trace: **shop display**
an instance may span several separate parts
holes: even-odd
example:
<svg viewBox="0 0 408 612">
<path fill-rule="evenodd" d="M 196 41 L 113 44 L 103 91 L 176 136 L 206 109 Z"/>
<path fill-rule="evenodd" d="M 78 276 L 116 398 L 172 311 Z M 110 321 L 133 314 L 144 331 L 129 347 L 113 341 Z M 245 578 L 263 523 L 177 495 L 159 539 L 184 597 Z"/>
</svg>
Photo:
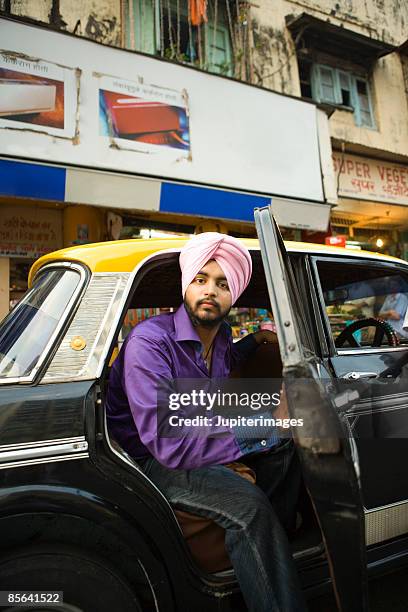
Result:
<svg viewBox="0 0 408 612">
<path fill-rule="evenodd" d="M 233 338 L 238 339 L 260 330 L 268 330 L 276 332 L 275 325 L 273 321 L 273 316 L 271 312 L 265 309 L 253 308 L 232 308 L 227 319 L 231 326 Z"/>
</svg>

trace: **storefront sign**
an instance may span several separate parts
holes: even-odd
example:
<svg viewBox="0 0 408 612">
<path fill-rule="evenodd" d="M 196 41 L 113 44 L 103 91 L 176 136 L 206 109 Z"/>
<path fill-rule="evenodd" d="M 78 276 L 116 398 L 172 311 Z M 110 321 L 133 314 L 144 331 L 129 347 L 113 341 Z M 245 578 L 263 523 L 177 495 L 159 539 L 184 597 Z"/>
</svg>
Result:
<svg viewBox="0 0 408 612">
<path fill-rule="evenodd" d="M 62 212 L 58 210 L 31 208 L 19 208 L 0 205 L 0 256 L 23 257 L 34 259 L 62 247 Z"/>
<path fill-rule="evenodd" d="M 339 196 L 399 204 L 408 205 L 408 166 L 401 165 L 368 158 L 335 152 L 333 156 L 334 170 L 339 179 Z"/>
<path fill-rule="evenodd" d="M 14 52 L 1 51 L 0 56 L 0 127 L 14 129 L 37 131 L 65 138 L 74 138 L 76 130 L 77 102 L 77 75 L 75 70 L 66 68 L 47 62 L 23 56 Z"/>
</svg>

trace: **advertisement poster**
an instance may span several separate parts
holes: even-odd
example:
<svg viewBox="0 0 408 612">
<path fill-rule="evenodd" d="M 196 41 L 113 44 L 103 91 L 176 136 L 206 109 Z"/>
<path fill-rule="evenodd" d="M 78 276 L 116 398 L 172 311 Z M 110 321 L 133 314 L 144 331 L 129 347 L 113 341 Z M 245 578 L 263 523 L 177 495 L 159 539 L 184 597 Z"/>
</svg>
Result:
<svg viewBox="0 0 408 612">
<path fill-rule="evenodd" d="M 75 70 L 31 58 L 24 58 L 12 52 L 1 51 L 0 56 L 0 127 L 12 129 L 27 129 L 67 138 L 74 138 L 76 130 L 77 100 L 77 78 Z"/>
<path fill-rule="evenodd" d="M 100 134 L 112 139 L 118 147 L 143 152 L 157 153 L 173 151 L 188 156 L 190 151 L 190 135 L 187 97 L 185 93 L 150 85 L 104 76 L 99 79 L 99 102 Z"/>
</svg>

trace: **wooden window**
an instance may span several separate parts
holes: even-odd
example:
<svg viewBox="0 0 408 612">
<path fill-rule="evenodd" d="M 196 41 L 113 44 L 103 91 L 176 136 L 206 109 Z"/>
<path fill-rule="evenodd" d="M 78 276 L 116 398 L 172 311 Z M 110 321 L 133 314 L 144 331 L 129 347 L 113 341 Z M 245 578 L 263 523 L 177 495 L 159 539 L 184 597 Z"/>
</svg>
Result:
<svg viewBox="0 0 408 612">
<path fill-rule="evenodd" d="M 374 118 L 370 94 L 370 90 L 368 81 L 349 72 L 328 66 L 319 64 L 313 64 L 311 72 L 311 87 L 312 97 L 319 102 L 347 107 L 353 109 L 356 126 L 375 128 Z"/>
</svg>

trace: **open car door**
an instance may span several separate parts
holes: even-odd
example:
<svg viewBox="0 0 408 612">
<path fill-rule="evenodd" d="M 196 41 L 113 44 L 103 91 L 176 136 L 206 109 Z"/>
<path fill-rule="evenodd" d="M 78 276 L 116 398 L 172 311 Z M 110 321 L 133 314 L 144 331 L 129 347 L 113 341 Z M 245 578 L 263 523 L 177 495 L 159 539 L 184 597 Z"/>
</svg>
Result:
<svg viewBox="0 0 408 612">
<path fill-rule="evenodd" d="M 331 385 L 330 379 L 319 376 L 321 370 L 318 358 L 312 350 L 307 338 L 307 323 L 283 241 L 269 206 L 255 211 L 255 220 L 272 309 L 274 315 L 283 367 L 283 374 L 290 418 L 303 419 L 304 427 L 296 427 L 293 433 L 301 463 L 304 480 L 313 504 L 323 537 L 338 607 L 343 612 L 360 612 L 368 610 L 367 572 L 364 515 L 358 472 L 358 461 L 338 409 L 339 401 L 344 401 Z"/>
</svg>

